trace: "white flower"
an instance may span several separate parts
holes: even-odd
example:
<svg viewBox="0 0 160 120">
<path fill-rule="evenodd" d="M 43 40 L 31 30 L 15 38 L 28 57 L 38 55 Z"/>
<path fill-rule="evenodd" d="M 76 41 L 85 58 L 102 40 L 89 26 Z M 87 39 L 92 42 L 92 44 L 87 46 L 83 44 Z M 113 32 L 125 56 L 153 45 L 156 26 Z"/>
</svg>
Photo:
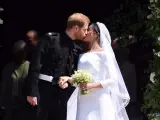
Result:
<svg viewBox="0 0 160 120">
<path fill-rule="evenodd" d="M 160 57 L 160 52 L 159 53 L 158 51 L 157 56 Z"/>
<path fill-rule="evenodd" d="M 155 49 L 152 49 L 153 52 L 155 52 Z"/>
<path fill-rule="evenodd" d="M 160 37 L 158 37 L 158 41 L 160 41 Z"/>
<path fill-rule="evenodd" d="M 146 17 L 149 19 L 153 17 L 154 16 L 151 14 Z"/>
<path fill-rule="evenodd" d="M 157 55 L 159 58 L 160 56 L 160 52 L 154 54 Z"/>
<path fill-rule="evenodd" d="M 48 35 L 52 35 L 51 31 L 50 33 L 49 31 Z"/>
<path fill-rule="evenodd" d="M 0 24 L 3 24 L 3 20 L 1 18 L 0 20 Z"/>
<path fill-rule="evenodd" d="M 150 75 L 150 80 L 153 84 L 155 82 L 154 78 L 155 76 L 155 72 L 152 72 Z"/>
<path fill-rule="evenodd" d="M 0 11 L 4 11 L 4 9 L 0 7 Z"/>
</svg>

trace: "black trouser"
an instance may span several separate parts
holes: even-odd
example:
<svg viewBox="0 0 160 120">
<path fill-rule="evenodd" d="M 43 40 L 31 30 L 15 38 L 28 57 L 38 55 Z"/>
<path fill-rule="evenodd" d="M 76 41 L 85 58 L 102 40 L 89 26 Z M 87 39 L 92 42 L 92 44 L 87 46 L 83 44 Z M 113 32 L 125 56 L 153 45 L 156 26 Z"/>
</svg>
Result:
<svg viewBox="0 0 160 120">
<path fill-rule="evenodd" d="M 6 115 L 4 116 L 4 120 L 27 120 L 27 111 L 26 104 L 20 104 L 16 107 L 8 107 L 6 110 Z"/>
<path fill-rule="evenodd" d="M 40 102 L 40 112 L 38 118 L 38 120 L 66 120 L 67 106 L 67 102 L 74 89 L 74 88 L 70 86 L 70 87 L 64 90 L 62 90 L 62 89 L 57 86 L 59 85 L 52 85 L 52 83 L 46 81 L 40 80 L 39 85 Z"/>
<path fill-rule="evenodd" d="M 26 117 L 27 119 L 25 120 L 36 120 L 37 118 L 37 117 L 39 110 L 39 106 L 33 106 L 28 103 L 27 104 L 26 108 L 27 106 L 26 110 L 27 108 L 26 112 L 27 110 Z"/>
<path fill-rule="evenodd" d="M 38 106 L 33 106 L 28 103 L 26 99 L 26 102 L 24 99 L 23 101 L 16 99 L 13 106 L 12 104 L 11 106 L 11 100 L 10 103 L 9 102 L 5 111 L 4 119 L 1 120 L 36 120 L 38 111 Z"/>
<path fill-rule="evenodd" d="M 5 115 L 6 113 L 6 109 L 4 109 L 4 108 L 0 106 L 0 120 L 4 120 Z"/>
</svg>

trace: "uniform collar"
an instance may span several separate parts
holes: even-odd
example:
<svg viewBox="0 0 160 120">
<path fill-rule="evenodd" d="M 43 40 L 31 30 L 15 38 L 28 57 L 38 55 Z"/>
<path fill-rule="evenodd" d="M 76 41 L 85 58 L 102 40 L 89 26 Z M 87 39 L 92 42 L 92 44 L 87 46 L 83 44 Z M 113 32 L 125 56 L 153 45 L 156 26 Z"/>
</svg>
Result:
<svg viewBox="0 0 160 120">
<path fill-rule="evenodd" d="M 73 41 L 65 32 L 63 33 L 62 34 L 61 43 L 65 45 L 73 45 Z"/>
</svg>

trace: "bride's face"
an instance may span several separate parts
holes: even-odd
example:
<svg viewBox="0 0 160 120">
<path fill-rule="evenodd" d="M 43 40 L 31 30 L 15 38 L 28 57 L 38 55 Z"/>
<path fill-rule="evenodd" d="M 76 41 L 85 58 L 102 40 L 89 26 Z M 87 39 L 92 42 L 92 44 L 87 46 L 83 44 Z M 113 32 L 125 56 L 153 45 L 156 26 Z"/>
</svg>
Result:
<svg viewBox="0 0 160 120">
<path fill-rule="evenodd" d="M 93 29 L 93 26 L 91 24 L 88 29 L 87 35 L 86 36 L 84 40 L 84 41 L 89 42 L 93 41 L 97 38 L 97 34 L 96 33 Z"/>
</svg>

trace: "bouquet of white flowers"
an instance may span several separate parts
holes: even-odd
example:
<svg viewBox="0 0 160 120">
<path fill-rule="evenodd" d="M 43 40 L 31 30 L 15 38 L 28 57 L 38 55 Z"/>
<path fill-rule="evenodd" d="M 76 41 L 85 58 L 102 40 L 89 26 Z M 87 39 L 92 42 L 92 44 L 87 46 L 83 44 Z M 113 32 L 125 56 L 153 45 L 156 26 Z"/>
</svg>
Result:
<svg viewBox="0 0 160 120">
<path fill-rule="evenodd" d="M 73 84 L 77 84 L 77 85 L 81 83 L 87 83 L 92 82 L 92 75 L 87 72 L 86 72 L 82 70 L 77 70 L 77 72 L 76 70 L 72 76 L 71 75 L 72 78 Z M 83 94 L 84 95 L 89 93 L 89 91 L 87 90 L 81 90 L 81 94 Z"/>
</svg>

